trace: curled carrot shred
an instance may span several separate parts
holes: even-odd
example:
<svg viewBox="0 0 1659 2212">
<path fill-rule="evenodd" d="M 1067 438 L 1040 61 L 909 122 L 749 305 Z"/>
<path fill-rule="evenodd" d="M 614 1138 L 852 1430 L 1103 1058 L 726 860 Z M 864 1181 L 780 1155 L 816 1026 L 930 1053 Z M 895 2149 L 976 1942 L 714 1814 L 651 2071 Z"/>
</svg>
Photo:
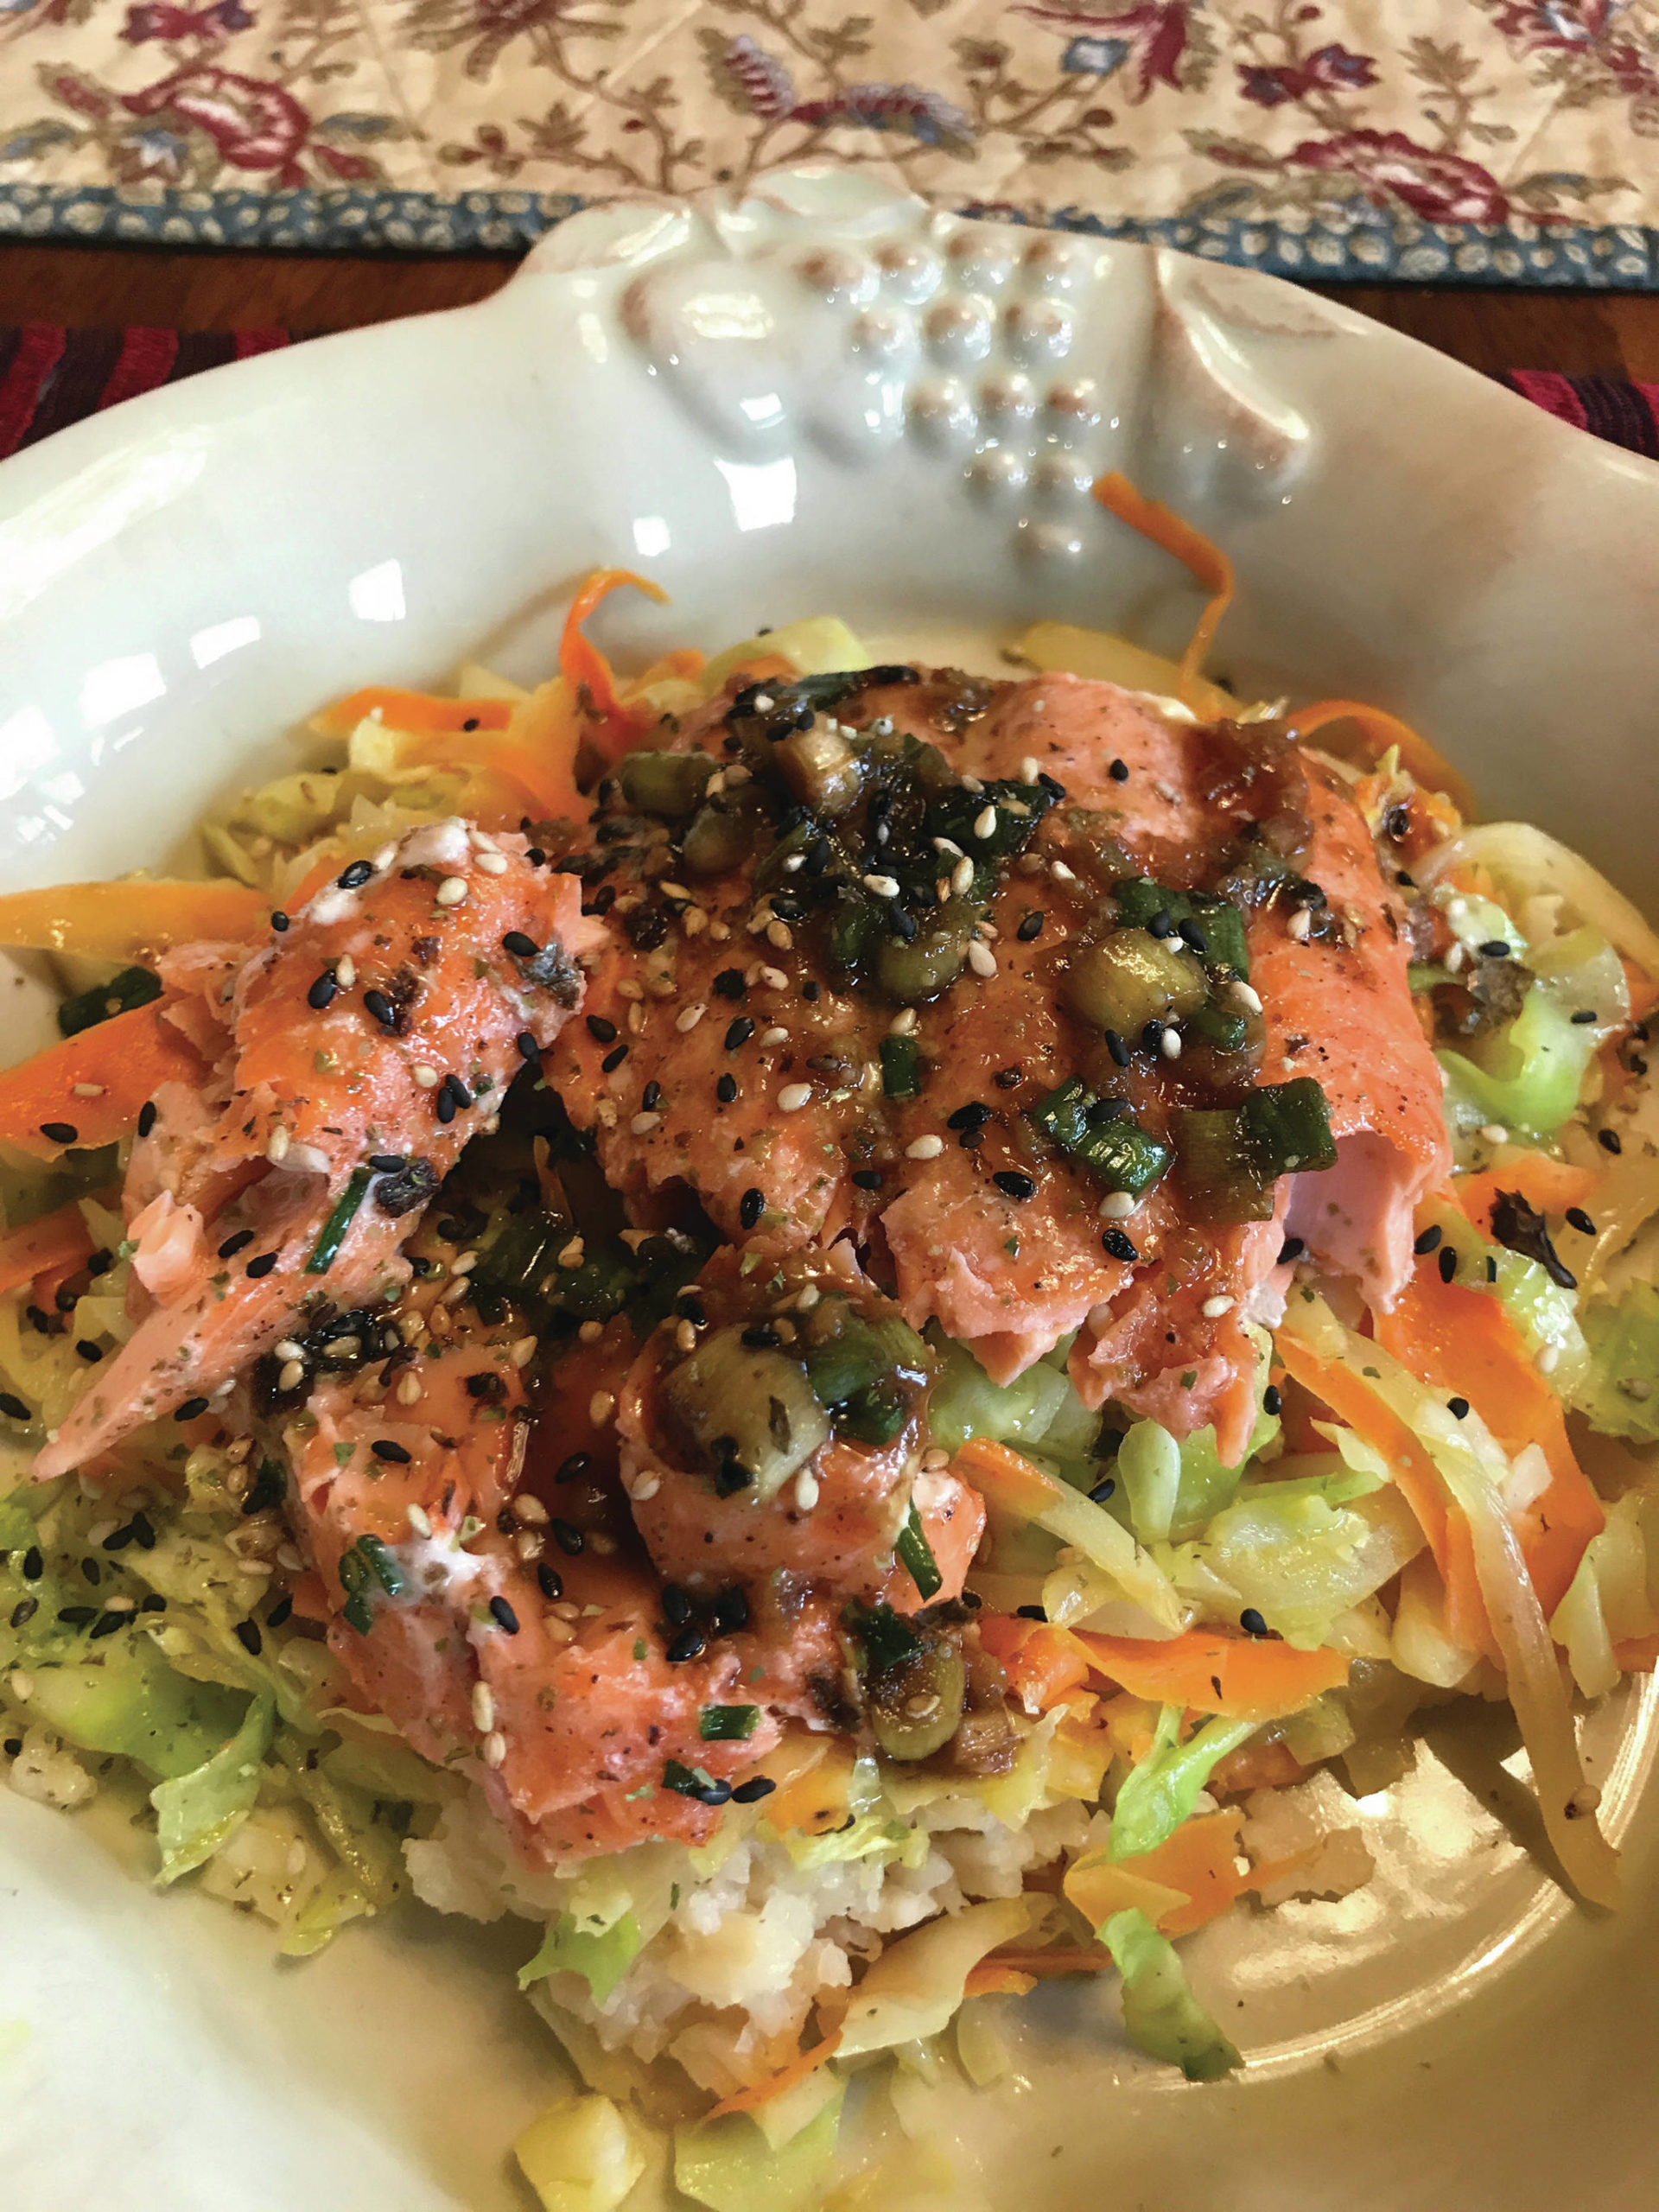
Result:
<svg viewBox="0 0 1659 2212">
<path fill-rule="evenodd" d="M 451 739 L 424 739 L 416 747 L 416 756 L 435 766 L 475 767 L 494 777 L 531 802 L 534 819 L 585 819 L 588 808 L 577 791 L 569 761 L 544 755 L 508 737 L 465 738 L 458 744 Z"/>
<path fill-rule="evenodd" d="M 260 893 L 237 882 L 132 880 L 60 886 L 0 896 L 0 944 L 130 961 L 183 944 L 204 941 L 241 941 L 256 932 L 269 904 Z"/>
<path fill-rule="evenodd" d="M 1402 763 L 1418 784 L 1446 794 L 1466 820 L 1477 812 L 1474 793 L 1465 779 L 1411 726 L 1383 709 L 1362 702 L 1338 698 L 1323 700 L 1293 711 L 1286 719 L 1291 734 L 1300 741 L 1306 741 L 1317 729 L 1335 721 L 1350 721 L 1360 731 L 1371 757 L 1377 757 L 1395 747 Z"/>
<path fill-rule="evenodd" d="M 78 1205 L 72 1203 L 0 1237 L 0 1295 L 16 1290 L 49 1269 L 65 1277 L 92 1255 L 92 1240 Z"/>
<path fill-rule="evenodd" d="M 161 1084 L 173 1079 L 199 1084 L 203 1064 L 178 1027 L 165 1018 L 165 998 L 104 1020 L 0 1073 L 0 1141 L 39 1160 L 55 1160 L 70 1144 L 85 1150 L 111 1143 L 132 1130 L 141 1108 Z M 73 1130 L 73 1139 L 48 1135 L 45 1130 L 62 1125 Z M 94 1095 L 78 1096 L 75 1086 L 84 1086 Z"/>
<path fill-rule="evenodd" d="M 566 617 L 559 653 L 560 671 L 587 718 L 587 734 L 608 762 L 619 757 L 656 718 L 651 708 L 629 708 L 619 695 L 613 670 L 604 654 L 583 634 L 582 625 L 611 592 L 625 585 L 632 585 L 661 604 L 668 596 L 657 584 L 626 569 L 599 569 L 588 576 L 578 592 Z"/>
<path fill-rule="evenodd" d="M 833 2056 L 841 2042 L 842 2031 L 837 2027 L 810 2050 L 804 2051 L 779 2070 L 751 2087 L 735 2094 L 714 2107 L 706 2117 L 712 2119 L 756 2108 L 798 2084 Z"/>
<path fill-rule="evenodd" d="M 1069 1631 L 1093 1670 L 1136 1695 L 1155 1703 L 1179 1703 L 1195 1712 L 1266 1721 L 1296 1712 L 1312 1698 L 1345 1683 L 1350 1670 L 1345 1657 L 1327 1649 L 1302 1650 L 1280 1641 L 1194 1628 L 1166 1641 L 1131 1639 L 1082 1630 Z"/>
<path fill-rule="evenodd" d="M 1169 508 L 1142 495 L 1121 472 L 1111 471 L 1100 477 L 1091 487 L 1093 498 L 1123 523 L 1179 561 L 1210 597 L 1179 663 L 1181 698 L 1190 707 L 1197 703 L 1187 695 L 1199 677 L 1214 635 L 1233 598 L 1235 582 L 1231 563 L 1220 548 Z"/>
<path fill-rule="evenodd" d="M 377 714 L 389 729 L 416 734 L 504 730 L 511 719 L 514 702 L 494 698 L 459 699 L 391 686 L 368 686 L 332 704 L 313 718 L 311 728 L 320 735 L 346 739 L 362 720 Z"/>
</svg>

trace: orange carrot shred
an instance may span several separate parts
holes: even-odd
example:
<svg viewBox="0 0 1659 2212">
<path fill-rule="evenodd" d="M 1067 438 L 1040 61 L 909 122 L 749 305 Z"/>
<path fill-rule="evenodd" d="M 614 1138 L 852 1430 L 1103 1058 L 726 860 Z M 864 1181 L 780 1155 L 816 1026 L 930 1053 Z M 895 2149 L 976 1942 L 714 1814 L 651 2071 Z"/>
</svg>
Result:
<svg viewBox="0 0 1659 2212">
<path fill-rule="evenodd" d="M 566 616 L 558 659 L 562 674 L 589 718 L 587 732 L 595 747 L 609 761 L 617 759 L 655 718 L 651 708 L 630 709 L 619 697 L 613 670 L 607 658 L 583 633 L 581 626 L 610 593 L 623 585 L 632 585 L 661 604 L 668 595 L 655 583 L 626 569 L 598 569 L 586 578 Z"/>
<path fill-rule="evenodd" d="M 206 940 L 239 941 L 251 936 L 260 925 L 270 904 L 258 891 L 231 880 L 204 882 L 133 880 L 60 886 L 0 896 L 0 944 L 130 961 L 179 944 Z"/>
<path fill-rule="evenodd" d="M 1180 562 L 1210 597 L 1179 663 L 1181 697 L 1191 706 L 1188 691 L 1200 674 L 1215 632 L 1234 596 L 1234 575 L 1230 559 L 1217 546 L 1169 508 L 1142 495 L 1121 472 L 1111 471 L 1099 478 L 1091 487 L 1094 499 L 1122 522 Z"/>
<path fill-rule="evenodd" d="M 173 1080 L 200 1084 L 202 1061 L 175 1025 L 165 1018 L 165 998 L 104 1020 L 0 1073 L 0 1141 L 41 1160 L 55 1160 L 66 1147 L 94 1148 L 114 1141 L 132 1129 L 141 1108 L 162 1083 Z M 95 1096 L 75 1096 L 77 1084 L 95 1088 Z M 69 1128 L 71 1136 L 49 1135 L 47 1129 Z"/>
<path fill-rule="evenodd" d="M 346 738 L 359 723 L 377 712 L 388 730 L 424 734 L 505 729 L 512 717 L 513 702 L 497 699 L 457 699 L 391 686 L 370 686 L 330 705 L 313 719 L 311 728 L 320 734 L 337 738 Z"/>
<path fill-rule="evenodd" d="M 717 2118 L 732 2113 L 750 2111 L 796 2086 L 832 2057 L 842 2040 L 842 2031 L 838 2027 L 810 2050 L 803 2052 L 779 2071 L 747 2088 L 738 2092 L 714 2107 L 706 2117 Z"/>
<path fill-rule="evenodd" d="M 18 1288 L 50 1268 L 66 1275 L 86 1261 L 92 1250 L 92 1241 L 79 1206 L 73 1203 L 0 1237 L 0 1295 Z"/>
<path fill-rule="evenodd" d="M 1402 763 L 1418 783 L 1447 794 L 1466 820 L 1477 812 L 1474 793 L 1465 779 L 1414 728 L 1387 711 L 1364 702 L 1339 698 L 1324 700 L 1294 710 L 1286 719 L 1292 735 L 1305 742 L 1318 729 L 1334 721 L 1351 721 L 1358 728 L 1373 756 L 1379 756 L 1393 746 L 1398 748 Z"/>
</svg>

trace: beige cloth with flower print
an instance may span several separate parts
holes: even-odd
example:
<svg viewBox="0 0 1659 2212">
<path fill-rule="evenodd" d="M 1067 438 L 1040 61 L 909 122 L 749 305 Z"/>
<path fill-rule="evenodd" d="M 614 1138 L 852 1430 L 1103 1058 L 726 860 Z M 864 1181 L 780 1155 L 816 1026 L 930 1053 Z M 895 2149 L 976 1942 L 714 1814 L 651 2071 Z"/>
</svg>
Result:
<svg viewBox="0 0 1659 2212">
<path fill-rule="evenodd" d="M 1641 282 L 1659 213 L 1659 0 L 1148 0 L 1092 7 L 1052 0 L 868 0 L 861 15 L 827 0 L 0 0 L 0 228 L 51 227 L 14 213 L 79 188 L 117 186 L 132 204 L 207 209 L 233 195 L 321 191 L 336 207 L 391 191 L 522 213 L 533 195 L 692 189 L 816 156 L 868 168 L 938 200 L 1036 220 L 1081 216 L 1226 234 L 1233 258 L 1261 257 L 1262 238 L 1311 240 L 1310 264 L 1351 257 L 1410 274 L 1528 273 L 1491 260 L 1412 269 L 1408 255 L 1429 225 L 1496 226 L 1496 249 L 1598 239 L 1599 274 Z"/>
</svg>

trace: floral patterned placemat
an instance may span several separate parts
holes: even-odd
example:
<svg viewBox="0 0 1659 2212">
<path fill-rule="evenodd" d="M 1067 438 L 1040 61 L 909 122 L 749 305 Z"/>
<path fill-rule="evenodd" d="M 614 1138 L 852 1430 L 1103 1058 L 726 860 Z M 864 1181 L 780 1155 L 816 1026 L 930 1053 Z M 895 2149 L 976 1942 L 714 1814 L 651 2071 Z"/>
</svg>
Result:
<svg viewBox="0 0 1659 2212">
<path fill-rule="evenodd" d="M 1659 285 L 1659 0 L 867 0 L 861 14 L 828 0 L 0 0 L 0 234 L 332 248 L 512 249 L 597 196 L 742 182 L 804 158 L 865 166 L 955 209 L 1163 242 L 1288 275 L 1650 289 Z"/>
</svg>

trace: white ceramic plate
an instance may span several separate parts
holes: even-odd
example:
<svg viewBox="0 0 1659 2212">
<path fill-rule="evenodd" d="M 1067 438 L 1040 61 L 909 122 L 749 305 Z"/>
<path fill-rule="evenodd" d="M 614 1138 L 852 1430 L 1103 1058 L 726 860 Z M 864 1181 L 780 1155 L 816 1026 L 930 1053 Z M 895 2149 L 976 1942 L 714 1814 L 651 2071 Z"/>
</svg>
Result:
<svg viewBox="0 0 1659 2212">
<path fill-rule="evenodd" d="M 1269 279 L 1151 250 L 938 218 L 842 173 L 804 170 L 739 204 L 621 205 L 571 220 L 485 306 L 308 344 L 160 392 L 60 435 L 0 467 L 0 879 L 15 887 L 162 863 L 207 802 L 295 757 L 282 733 L 323 698 L 372 681 L 437 678 L 465 652 L 528 678 L 548 667 L 569 585 L 597 563 L 647 569 L 674 604 L 607 609 L 607 639 L 639 653 L 831 609 L 889 645 L 952 645 L 992 668 L 997 643 L 1039 614 L 1121 628 L 1155 645 L 1179 639 L 1195 604 L 1167 566 L 1087 501 L 1089 479 L 1116 465 L 1225 543 L 1243 583 L 1215 664 L 1248 692 L 1347 693 L 1402 712 L 1444 745 L 1498 810 L 1532 816 L 1643 893 L 1659 796 L 1649 728 L 1659 608 L 1659 469 L 1587 440 L 1411 342 Z M 942 2128 L 995 2207 L 1384 2212 L 1633 2212 L 1656 2201 L 1649 2094 L 1659 2058 L 1659 1808 L 1649 1783 L 1653 1698 L 1642 1689 L 1616 1698 L 1589 1732 L 1633 1901 L 1617 1922 L 1580 1914 L 1537 1872 L 1513 1742 L 1501 1729 L 1429 1737 L 1413 1781 L 1357 1809 L 1382 1872 L 1354 1897 L 1217 1924 L 1187 1954 L 1251 2064 L 1227 2085 L 1192 2089 L 1126 2051 L 1099 1989 L 1052 1991 L 1016 2015 L 1021 2059 L 1011 2085 L 950 2099 Z M 550 2040 L 510 1986 L 526 1936 L 405 1912 L 300 1967 L 274 1965 L 263 1932 L 203 1898 L 156 1896 L 119 1803 L 72 1823 L 0 1792 L 0 2194 L 9 2212 L 55 2212 L 80 2201 L 176 2212 L 431 2212 L 523 2205 L 502 2146 L 558 2082 Z"/>
</svg>

